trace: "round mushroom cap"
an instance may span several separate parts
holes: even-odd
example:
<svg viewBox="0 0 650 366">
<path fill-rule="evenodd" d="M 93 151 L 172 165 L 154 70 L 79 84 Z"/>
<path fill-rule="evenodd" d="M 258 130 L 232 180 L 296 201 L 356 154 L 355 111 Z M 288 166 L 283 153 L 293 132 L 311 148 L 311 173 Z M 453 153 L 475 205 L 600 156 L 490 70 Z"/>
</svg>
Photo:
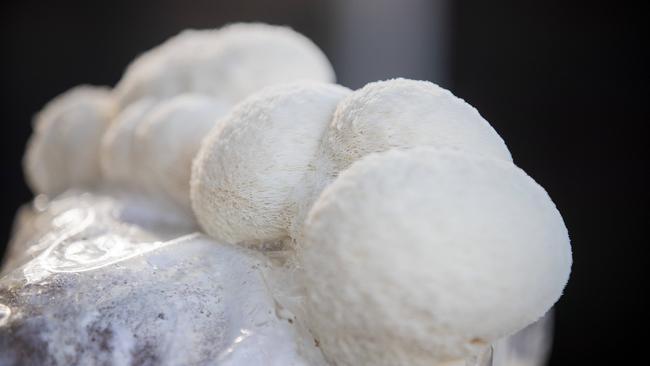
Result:
<svg viewBox="0 0 650 366">
<path fill-rule="evenodd" d="M 135 133 L 135 160 L 136 166 L 132 174 L 141 177 L 137 180 L 142 182 L 146 191 L 154 195 L 165 197 L 187 211 L 191 213 L 190 194 L 190 180 L 192 165 L 192 161 L 199 149 L 203 139 L 211 129 L 218 125 L 219 119 L 229 110 L 229 105 L 207 96 L 194 94 L 184 94 L 159 103 L 148 113 L 137 127 Z"/>
<path fill-rule="evenodd" d="M 355 163 L 327 188 L 316 202 L 308 217 L 305 230 L 306 242 L 301 254 L 308 297 L 308 323 L 326 357 L 338 365 L 430 365 L 476 354 L 499 338 L 517 331 L 545 314 L 558 299 L 568 279 L 572 260 L 568 234 L 560 214 L 543 188 L 510 162 L 454 151 L 425 147 L 369 155 Z"/>
<path fill-rule="evenodd" d="M 266 88 L 241 102 L 223 119 L 221 128 L 213 130 L 205 140 L 194 161 L 191 185 L 192 206 L 199 223 L 208 234 L 220 240 L 251 245 L 280 241 L 286 239 L 291 221 L 299 208 L 313 191 L 318 153 L 322 137 L 326 130 L 339 100 L 350 92 L 347 88 L 331 84 L 307 82 L 298 82 Z"/>
<path fill-rule="evenodd" d="M 205 93 L 218 93 L 221 89 L 227 92 L 232 101 L 236 102 L 261 89 L 268 86 L 301 80 L 307 80 L 330 83 L 335 81 L 334 71 L 326 56 L 311 40 L 287 27 L 275 26 L 264 24 L 250 24 L 240 23 L 223 27 L 220 31 L 220 51 L 218 56 L 209 64 L 204 63 L 197 66 L 205 73 L 218 72 L 224 85 L 203 84 L 199 88 Z M 207 81 L 204 77 L 198 81 Z"/>
<path fill-rule="evenodd" d="M 217 49 L 218 41 L 218 30 L 184 30 L 179 34 L 170 38 L 160 45 L 146 52 L 139 56 L 129 64 L 121 79 L 115 87 L 115 94 L 122 109 L 126 108 L 130 104 L 144 98 L 161 99 L 166 99 L 182 93 L 191 92 L 193 88 L 191 84 L 193 69 L 196 63 L 200 62 L 200 56 Z M 213 81 L 218 83 L 218 79 Z"/>
<path fill-rule="evenodd" d="M 137 58 L 127 69 L 122 79 L 115 88 L 122 107 L 145 96 L 163 99 L 184 93 L 201 93 L 217 97 L 228 102 L 234 103 L 266 86 L 303 79 L 327 82 L 334 81 L 334 73 L 331 65 L 320 49 L 307 38 L 287 27 L 269 25 L 257 23 L 237 23 L 215 30 L 187 30 Z"/>
<path fill-rule="evenodd" d="M 78 86 L 53 99 L 35 116 L 34 131 L 28 143 L 23 163 L 26 179 L 33 192 L 54 196 L 70 188 L 91 188 L 101 181 L 101 172 L 99 158 L 99 147 L 101 138 L 116 110 L 110 93 L 107 88 L 91 86 Z"/>
<path fill-rule="evenodd" d="M 511 156 L 504 142 L 486 120 L 482 118 L 476 109 L 444 88 L 430 82 L 405 79 L 395 79 L 370 83 L 351 94 L 340 103 L 336 111 L 331 128 L 326 138 L 326 146 L 329 150 L 337 171 L 341 171 L 360 158 L 370 153 L 385 151 L 392 148 L 408 148 L 418 146 L 451 147 L 458 148 L 469 152 L 511 161 Z"/>
<path fill-rule="evenodd" d="M 135 169 L 135 132 L 139 124 L 143 122 L 147 114 L 153 109 L 156 104 L 156 100 L 152 98 L 144 98 L 128 106 L 117 115 L 115 119 L 102 138 L 101 145 L 101 164 L 102 172 L 106 181 L 111 184 L 118 184 L 134 188 L 138 186 L 137 178 L 134 174 Z"/>
</svg>

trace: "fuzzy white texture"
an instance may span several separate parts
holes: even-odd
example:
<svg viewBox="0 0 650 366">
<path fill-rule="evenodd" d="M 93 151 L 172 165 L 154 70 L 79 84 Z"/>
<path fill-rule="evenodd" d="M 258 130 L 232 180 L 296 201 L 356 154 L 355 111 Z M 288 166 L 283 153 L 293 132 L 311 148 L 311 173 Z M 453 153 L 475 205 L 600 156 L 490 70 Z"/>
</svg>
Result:
<svg viewBox="0 0 650 366">
<path fill-rule="evenodd" d="M 334 81 L 334 72 L 327 58 L 317 46 L 307 38 L 287 27 L 269 25 L 258 23 L 237 23 L 215 30 L 187 30 L 137 58 L 127 69 L 123 77 L 116 87 L 116 92 L 121 106 L 125 106 L 143 97 L 152 97 L 163 99 L 184 93 L 200 93 L 215 96 L 230 102 L 236 102 L 266 86 L 303 79 L 327 82 Z"/>
<path fill-rule="evenodd" d="M 213 98 L 196 94 L 184 94 L 159 103 L 149 112 L 137 126 L 135 130 L 134 160 L 135 168 L 131 175 L 138 176 L 137 180 L 143 184 L 146 191 L 155 196 L 162 196 L 169 199 L 187 212 L 191 212 L 190 195 L 190 181 L 192 161 L 199 149 L 202 139 L 207 135 L 209 131 L 218 126 L 219 121 L 229 110 L 230 106 Z"/>
<path fill-rule="evenodd" d="M 194 212 L 202 228 L 211 236 L 232 243 L 253 244 L 283 240 L 289 236 L 288 230 L 300 204 L 313 200 L 309 196 L 313 191 L 316 160 L 323 135 L 328 127 L 338 102 L 350 92 L 347 88 L 331 84 L 302 81 L 268 88 L 252 96 L 236 106 L 230 114 L 224 118 L 222 128 L 215 129 L 205 140 L 194 162 L 191 183 L 191 196 Z"/>
<path fill-rule="evenodd" d="M 341 171 L 346 169 L 354 162 L 368 154 L 393 149 L 402 149 L 420 146 L 430 146 L 457 149 L 505 160 L 513 161 L 504 142 L 486 120 L 482 118 L 476 109 L 447 90 L 431 82 L 399 78 L 370 83 L 349 95 L 339 103 L 329 128 L 322 141 L 318 169 L 318 188 L 314 190 L 319 192 L 336 178 Z M 298 243 L 303 241 L 303 225 L 313 201 L 303 202 L 291 225 L 291 236 Z M 313 199 L 317 199 L 317 194 L 312 194 Z"/>
<path fill-rule="evenodd" d="M 359 365 L 431 365 L 475 354 L 499 338 L 515 332 L 545 314 L 560 296 L 569 276 L 572 260 L 568 234 L 560 214 L 545 191 L 520 169 L 508 162 L 455 151 L 426 147 L 368 155 L 345 170 L 323 193 L 313 207 L 306 224 L 306 243 L 301 254 L 305 273 L 310 327 L 326 356 L 338 366 Z"/>
<path fill-rule="evenodd" d="M 89 188 L 95 186 L 101 179 L 101 172 L 99 160 L 99 147 L 101 138 L 116 110 L 110 93 L 107 88 L 91 86 L 78 86 L 53 99 L 35 116 L 34 131 L 28 143 L 23 163 L 27 182 L 34 193 L 42 193 L 52 196 L 60 193 L 69 188 Z"/>
<path fill-rule="evenodd" d="M 407 148 L 418 146 L 453 147 L 475 153 L 511 161 L 511 156 L 504 142 L 486 120 L 482 118 L 476 109 L 444 88 L 430 82 L 404 79 L 400 78 L 370 83 L 345 98 L 338 106 L 324 146 L 328 149 L 336 171 L 341 171 L 360 158 L 370 153 L 386 151 L 392 148 Z"/>
<path fill-rule="evenodd" d="M 156 100 L 152 98 L 144 98 L 130 105 L 119 113 L 105 133 L 101 141 L 101 166 L 104 178 L 110 184 L 117 184 L 134 188 L 139 187 L 133 174 L 135 167 L 134 147 L 135 141 L 135 132 L 139 124 L 143 123 L 145 115 L 153 109 L 156 104 Z"/>
</svg>

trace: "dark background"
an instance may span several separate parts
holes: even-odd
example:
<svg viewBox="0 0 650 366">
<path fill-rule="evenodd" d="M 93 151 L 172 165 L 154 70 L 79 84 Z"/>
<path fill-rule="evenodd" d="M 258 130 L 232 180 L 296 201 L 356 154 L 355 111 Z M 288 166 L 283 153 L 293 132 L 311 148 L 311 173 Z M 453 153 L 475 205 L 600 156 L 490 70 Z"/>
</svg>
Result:
<svg viewBox="0 0 650 366">
<path fill-rule="evenodd" d="M 430 38 L 437 44 L 431 72 L 399 62 L 361 74 L 343 60 L 351 56 L 341 52 L 340 18 L 332 2 L 291 0 L 259 1 L 157 1 L 111 1 L 3 2 L 0 6 L 0 115 L 2 119 L 1 165 L 0 254 L 9 236 L 12 219 L 17 207 L 31 198 L 22 176 L 21 160 L 33 113 L 52 97 L 80 83 L 114 85 L 131 58 L 187 27 L 199 28 L 214 27 L 228 22 L 256 20 L 290 25 L 315 41 L 331 59 L 343 84 L 356 88 L 368 81 L 397 76 L 432 78 L 478 108 L 507 142 L 516 163 L 547 189 L 562 213 L 572 238 L 574 265 L 571 280 L 557 307 L 556 338 L 550 365 L 622 365 L 641 353 L 647 314 L 646 287 L 647 263 L 643 233 L 647 230 L 647 134 L 644 128 L 648 121 L 646 40 L 641 37 L 646 14 L 642 9 L 619 3 L 552 1 L 449 1 L 444 15 L 430 14 L 432 19 L 444 23 L 446 42 Z M 358 47 L 365 53 L 353 55 L 353 59 L 391 53 L 397 42 L 389 35 L 400 31 L 400 24 L 372 18 L 374 13 L 361 11 L 365 16 L 347 26 L 346 33 L 364 29 L 367 24 L 385 28 L 386 32 Z M 429 48 L 422 46 L 424 60 Z M 441 32 L 429 26 L 426 31 Z"/>
</svg>

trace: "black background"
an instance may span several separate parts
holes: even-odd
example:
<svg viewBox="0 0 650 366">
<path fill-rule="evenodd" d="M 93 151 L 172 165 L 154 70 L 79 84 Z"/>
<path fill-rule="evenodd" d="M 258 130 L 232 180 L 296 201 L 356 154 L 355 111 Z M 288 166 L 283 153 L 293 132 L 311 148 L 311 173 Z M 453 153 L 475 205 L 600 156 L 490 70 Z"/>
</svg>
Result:
<svg viewBox="0 0 650 366">
<path fill-rule="evenodd" d="M 507 142 L 516 163 L 547 189 L 563 215 L 572 238 L 574 265 L 571 280 L 557 307 L 556 338 L 550 365 L 622 365 L 641 353 L 647 314 L 645 236 L 647 228 L 647 134 L 644 127 L 648 121 L 646 40 L 641 36 L 646 15 L 641 9 L 622 3 L 547 1 L 476 1 L 454 1 L 451 13 L 451 74 L 445 86 L 478 108 Z M 80 83 L 115 85 L 128 62 L 137 54 L 152 47 L 182 29 L 216 27 L 228 22 L 256 20 L 290 25 L 319 44 L 338 67 L 328 21 L 328 3 L 324 1 L 155 1 L 80 1 L 38 2 L 34 1 L 4 2 L 0 6 L 0 115 L 2 119 L 1 160 L 0 250 L 8 238 L 16 207 L 32 198 L 22 178 L 21 160 L 33 113 L 52 97 Z"/>
</svg>

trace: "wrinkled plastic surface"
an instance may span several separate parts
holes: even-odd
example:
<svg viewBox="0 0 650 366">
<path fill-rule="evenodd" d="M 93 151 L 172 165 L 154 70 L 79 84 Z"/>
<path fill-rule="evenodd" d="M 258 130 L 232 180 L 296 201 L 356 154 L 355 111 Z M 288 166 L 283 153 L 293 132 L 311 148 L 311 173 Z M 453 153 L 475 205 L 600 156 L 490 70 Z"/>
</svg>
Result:
<svg viewBox="0 0 650 366">
<path fill-rule="evenodd" d="M 83 364 L 106 365 L 317 365 L 323 362 L 313 340 L 298 335 L 296 323 L 281 316 L 282 308 L 271 295 L 266 273 L 271 264 L 264 257 L 237 247 L 217 243 L 198 233 L 193 233 L 191 222 L 168 214 L 158 205 L 130 200 L 116 200 L 106 196 L 83 194 L 64 197 L 51 202 L 37 201 L 33 208 L 25 208 L 19 220 L 0 284 L 0 365 L 60 365 Z"/>
<path fill-rule="evenodd" d="M 113 193 L 109 195 L 70 192 L 51 202 L 42 196 L 19 211 L 0 283 L 0 365 L 67 365 L 71 364 L 130 365 L 326 365 L 317 343 L 306 329 L 301 318 L 302 292 L 293 279 L 293 271 L 282 266 L 282 253 L 264 256 L 238 247 L 218 243 L 197 232 L 193 219 L 178 214 L 174 208 L 139 197 Z M 550 344 L 551 320 L 547 317 L 519 333 L 501 341 L 476 360 L 459 361 L 458 365 L 537 366 L 545 363 Z"/>
</svg>

